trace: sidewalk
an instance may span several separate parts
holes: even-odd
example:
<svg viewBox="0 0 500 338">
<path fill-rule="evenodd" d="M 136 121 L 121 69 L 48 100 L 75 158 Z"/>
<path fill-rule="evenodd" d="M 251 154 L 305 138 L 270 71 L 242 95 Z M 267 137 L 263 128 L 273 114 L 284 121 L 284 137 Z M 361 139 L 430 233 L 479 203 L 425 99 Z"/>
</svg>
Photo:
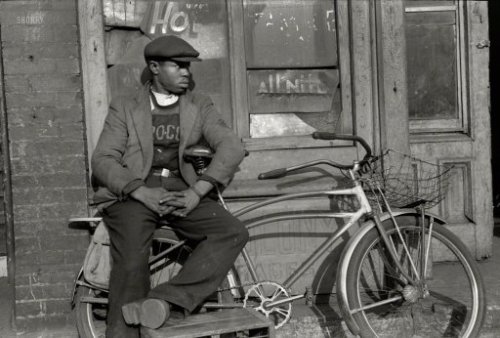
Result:
<svg viewBox="0 0 500 338">
<path fill-rule="evenodd" d="M 276 337 L 283 338 L 318 338 L 331 337 L 340 338 L 344 337 L 349 338 L 354 337 L 349 331 L 333 309 L 336 305 L 332 303 L 332 307 L 326 306 L 318 306 L 294 305 L 291 321 L 276 332 Z M 486 288 L 487 308 L 487 315 L 480 338 L 487 338 L 500 337 L 500 229 L 497 225 L 497 233 L 493 240 L 493 256 L 487 260 L 479 263 Z M 6 290 L 10 290 L 6 284 L 6 278 L 0 278 L 0 337 L 5 338 L 21 337 L 26 338 L 69 338 L 78 337 L 76 329 L 72 327 L 58 328 L 36 332 L 15 332 L 10 329 L 10 313 L 9 302 L 2 301 L 1 297 L 6 297 Z M 450 282 L 450 287 L 457 287 L 457 293 L 459 288 Z"/>
<path fill-rule="evenodd" d="M 347 328 L 332 308 L 326 305 L 323 308 L 300 305 L 293 308 L 294 313 L 290 322 L 277 332 L 276 336 L 280 338 L 297 338 L 301 337 L 314 338 L 332 337 L 339 338 L 344 337 L 349 338 L 354 337 Z M 487 304 L 487 312 L 486 317 L 480 337 L 487 338 L 500 337 L 500 228 L 497 224 L 496 235 L 493 239 L 493 253 L 492 257 L 485 261 L 479 262 L 479 267 L 485 284 Z M 451 280 L 449 284 L 450 288 L 456 288 L 456 294 L 461 292 L 459 285 Z M 331 304 L 335 309 L 335 299 Z"/>
</svg>

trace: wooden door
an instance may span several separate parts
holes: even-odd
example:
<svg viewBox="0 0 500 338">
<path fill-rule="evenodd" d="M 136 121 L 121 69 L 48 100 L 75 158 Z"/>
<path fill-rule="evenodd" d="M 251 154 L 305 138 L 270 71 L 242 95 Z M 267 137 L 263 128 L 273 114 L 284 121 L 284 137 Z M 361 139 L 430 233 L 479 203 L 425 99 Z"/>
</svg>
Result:
<svg viewBox="0 0 500 338">
<path fill-rule="evenodd" d="M 404 28 L 406 43 L 409 141 L 412 155 L 445 166 L 453 166 L 453 175 L 447 193 L 446 199 L 432 210 L 448 220 L 450 229 L 462 239 L 478 259 L 491 255 L 493 219 L 490 157 L 489 66 L 487 1 L 408 1 L 404 1 Z"/>
</svg>

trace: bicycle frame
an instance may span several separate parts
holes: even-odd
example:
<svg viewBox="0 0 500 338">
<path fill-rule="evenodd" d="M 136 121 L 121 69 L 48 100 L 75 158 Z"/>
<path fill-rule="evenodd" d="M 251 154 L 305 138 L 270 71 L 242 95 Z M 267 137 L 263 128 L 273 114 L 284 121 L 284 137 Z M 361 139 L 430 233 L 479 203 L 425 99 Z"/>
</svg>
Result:
<svg viewBox="0 0 500 338">
<path fill-rule="evenodd" d="M 395 263 L 409 283 L 414 284 L 415 280 L 406 273 L 400 263 L 393 244 L 386 234 L 378 214 L 374 213 L 363 188 L 358 179 L 355 178 L 355 170 L 350 170 L 349 172 L 354 184 L 352 188 L 317 191 L 287 194 L 255 203 L 232 212 L 235 217 L 240 217 L 260 208 L 285 201 L 322 196 L 351 196 L 355 197 L 359 204 L 359 208 L 353 212 L 331 212 L 325 211 L 312 213 L 271 216 L 248 224 L 248 229 L 269 223 L 286 220 L 320 218 L 339 218 L 343 219 L 348 218 L 347 222 L 338 229 L 309 256 L 282 284 L 287 289 L 291 288 L 308 269 L 348 230 L 364 216 L 368 216 L 375 224 Z M 259 277 L 254 264 L 246 248 L 244 248 L 241 253 L 253 283 L 261 281 Z M 383 218 L 390 218 L 393 222 L 396 228 L 398 228 L 397 223 L 387 202 L 385 201 L 388 211 Z M 416 276 L 419 276 L 411 258 L 407 246 L 404 249 L 411 262 Z M 294 296 L 287 300 L 278 302 L 289 302 L 306 297 L 306 294 L 298 296 Z M 218 197 L 224 207 L 229 210 L 225 201 L 219 191 Z M 236 288 L 238 285 L 230 285 L 231 288 Z M 383 192 L 377 187 L 382 196 Z M 230 284 L 235 282 L 230 280 Z M 275 305 L 274 303 L 268 306 Z"/>
<path fill-rule="evenodd" d="M 288 289 L 312 266 L 317 259 L 327 251 L 329 247 L 339 239 L 342 235 L 365 215 L 370 214 L 372 210 L 370 205 L 361 185 L 358 181 L 354 180 L 355 186 L 351 188 L 332 190 L 328 190 L 286 194 L 249 205 L 231 213 L 236 217 L 240 217 L 260 208 L 285 201 L 322 196 L 354 196 L 360 205 L 359 209 L 354 212 L 319 212 L 303 214 L 271 216 L 247 225 L 248 229 L 268 223 L 285 220 L 320 218 L 345 218 L 350 217 L 348 221 L 336 231 L 323 243 L 316 249 L 314 253 L 310 256 L 283 282 L 283 286 Z M 254 265 L 246 247 L 244 247 L 241 253 L 252 279 L 255 284 L 260 280 Z M 218 192 L 219 199 L 224 207 L 229 210 L 220 192 Z M 293 297 L 288 302 L 306 297 L 306 294 Z M 238 286 L 230 285 L 231 289 Z M 230 284 L 235 282 L 230 280 Z M 271 306 L 275 304 L 268 304 Z"/>
</svg>

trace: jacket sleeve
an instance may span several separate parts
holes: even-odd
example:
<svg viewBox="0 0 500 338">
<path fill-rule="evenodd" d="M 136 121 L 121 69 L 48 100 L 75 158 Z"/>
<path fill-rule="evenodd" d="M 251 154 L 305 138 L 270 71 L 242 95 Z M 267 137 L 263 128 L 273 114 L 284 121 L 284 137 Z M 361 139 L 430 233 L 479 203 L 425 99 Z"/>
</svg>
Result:
<svg viewBox="0 0 500 338">
<path fill-rule="evenodd" d="M 202 132 L 205 139 L 215 152 L 214 156 L 204 175 L 211 177 L 221 184 L 227 186 L 237 171 L 239 165 L 243 160 L 245 151 L 242 141 L 224 121 L 215 107 L 212 101 L 208 97 L 204 97 L 201 102 L 202 128 Z"/>
<path fill-rule="evenodd" d="M 129 132 L 127 126 L 125 109 L 119 100 L 111 102 L 108 114 L 105 120 L 104 126 L 95 149 L 92 156 L 91 164 L 93 179 L 96 184 L 107 188 L 121 200 L 127 197 L 123 190 L 129 183 L 140 178 L 135 175 L 124 163 L 123 158 L 127 144 Z"/>
</svg>

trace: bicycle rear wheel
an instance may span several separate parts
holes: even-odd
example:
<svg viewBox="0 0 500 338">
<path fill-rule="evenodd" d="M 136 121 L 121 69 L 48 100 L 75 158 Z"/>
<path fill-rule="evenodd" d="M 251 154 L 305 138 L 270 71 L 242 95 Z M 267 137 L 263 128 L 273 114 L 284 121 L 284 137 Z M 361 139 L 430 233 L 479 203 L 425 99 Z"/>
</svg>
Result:
<svg viewBox="0 0 500 338">
<path fill-rule="evenodd" d="M 376 228 L 371 229 L 357 244 L 352 253 L 346 277 L 347 310 L 359 327 L 361 337 L 473 337 L 478 334 L 483 322 L 486 308 L 484 286 L 476 263 L 463 243 L 454 235 L 439 224 L 430 224 L 428 216 L 425 221 L 425 236 L 422 235 L 421 218 L 417 215 L 401 215 L 396 218 L 400 230 L 399 234 L 389 219 L 384 226 L 396 252 L 404 273 L 397 268 Z"/>
<path fill-rule="evenodd" d="M 92 338 L 105 337 L 106 324 L 108 300 L 108 294 L 107 290 L 99 289 L 83 283 L 77 286 L 75 298 L 75 313 L 78 332 L 80 337 L 85 338 Z M 184 261 L 189 254 L 189 249 L 184 246 L 179 246 L 179 241 L 165 238 L 154 238 L 152 246 L 152 255 L 161 255 L 161 253 L 168 253 L 163 256 L 159 256 L 150 266 L 150 279 L 152 288 L 159 284 L 167 281 L 175 275 L 181 268 Z M 168 251 L 173 248 L 177 248 L 170 251 Z M 84 282 L 83 276 L 81 282 Z"/>
</svg>

